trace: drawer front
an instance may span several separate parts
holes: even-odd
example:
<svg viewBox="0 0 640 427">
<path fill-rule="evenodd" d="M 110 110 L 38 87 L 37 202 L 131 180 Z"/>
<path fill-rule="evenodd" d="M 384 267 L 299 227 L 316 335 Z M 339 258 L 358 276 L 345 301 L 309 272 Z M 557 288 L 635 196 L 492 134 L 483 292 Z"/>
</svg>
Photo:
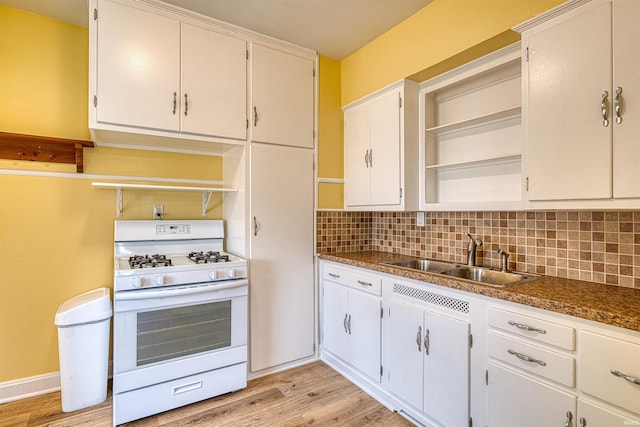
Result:
<svg viewBox="0 0 640 427">
<path fill-rule="evenodd" d="M 381 295 L 381 284 L 382 280 L 381 277 L 371 275 L 363 274 L 359 272 L 352 272 L 351 276 L 351 280 L 349 284 L 350 287 L 375 295 Z"/>
<path fill-rule="evenodd" d="M 347 270 L 336 267 L 331 265 L 323 264 L 323 274 L 322 276 L 323 280 L 327 280 L 347 286 L 349 285 L 351 272 Z"/>
<path fill-rule="evenodd" d="M 582 330 L 579 354 L 580 367 L 579 374 L 580 389 L 584 392 L 624 408 L 633 412 L 640 413 L 640 344 L 635 343 Z M 613 369 L 617 374 L 611 373 Z M 633 382 L 634 378 L 638 383 Z"/>
<path fill-rule="evenodd" d="M 526 342 L 508 337 L 491 331 L 489 334 L 489 355 L 496 359 L 517 367 L 531 373 L 570 387 L 575 387 L 575 361 L 573 357 L 566 356 Z"/>
<path fill-rule="evenodd" d="M 538 341 L 542 343 L 552 345 L 563 349 L 572 351 L 575 350 L 575 328 L 546 321 L 530 316 L 491 307 L 489 310 L 489 322 L 490 326 L 504 330 L 529 339 Z"/>
</svg>

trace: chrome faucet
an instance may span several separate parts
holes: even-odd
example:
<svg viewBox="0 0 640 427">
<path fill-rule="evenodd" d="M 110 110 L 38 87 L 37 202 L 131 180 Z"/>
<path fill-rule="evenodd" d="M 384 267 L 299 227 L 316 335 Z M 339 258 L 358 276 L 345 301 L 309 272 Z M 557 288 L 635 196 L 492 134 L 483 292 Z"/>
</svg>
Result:
<svg viewBox="0 0 640 427">
<path fill-rule="evenodd" d="M 497 251 L 500 257 L 501 272 L 507 272 L 508 270 L 508 261 L 509 253 L 508 253 L 500 248 Z"/>
<path fill-rule="evenodd" d="M 482 241 L 478 238 L 474 238 L 470 233 L 466 233 L 469 238 L 469 241 L 467 249 L 467 264 L 471 266 L 476 266 L 476 253 L 477 247 L 482 246 Z"/>
</svg>

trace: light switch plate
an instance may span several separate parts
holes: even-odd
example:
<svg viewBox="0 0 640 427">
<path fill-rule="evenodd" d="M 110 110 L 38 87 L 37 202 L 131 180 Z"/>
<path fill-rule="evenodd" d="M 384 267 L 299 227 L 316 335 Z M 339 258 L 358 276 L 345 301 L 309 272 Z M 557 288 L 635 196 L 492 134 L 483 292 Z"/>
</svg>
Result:
<svg viewBox="0 0 640 427">
<path fill-rule="evenodd" d="M 416 217 L 416 225 L 420 227 L 424 227 L 425 225 L 425 213 L 420 211 L 418 211 Z"/>
</svg>

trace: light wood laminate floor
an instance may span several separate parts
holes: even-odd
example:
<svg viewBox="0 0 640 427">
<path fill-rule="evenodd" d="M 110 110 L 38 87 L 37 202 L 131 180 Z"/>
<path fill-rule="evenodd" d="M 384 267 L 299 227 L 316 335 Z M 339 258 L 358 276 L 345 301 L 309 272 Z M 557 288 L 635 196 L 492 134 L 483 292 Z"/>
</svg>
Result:
<svg viewBox="0 0 640 427">
<path fill-rule="evenodd" d="M 174 427 L 189 426 L 318 426 L 338 425 L 343 426 L 380 425 L 389 426 L 413 426 L 399 414 L 390 411 L 321 361 L 310 364 L 250 381 L 245 389 L 135 421 L 124 425 L 143 427 L 170 426 Z M 102 404 L 70 413 L 61 413 L 61 393 L 57 392 L 0 405 L 0 427 L 16 426 L 56 426 L 111 427 L 111 396 Z"/>
</svg>

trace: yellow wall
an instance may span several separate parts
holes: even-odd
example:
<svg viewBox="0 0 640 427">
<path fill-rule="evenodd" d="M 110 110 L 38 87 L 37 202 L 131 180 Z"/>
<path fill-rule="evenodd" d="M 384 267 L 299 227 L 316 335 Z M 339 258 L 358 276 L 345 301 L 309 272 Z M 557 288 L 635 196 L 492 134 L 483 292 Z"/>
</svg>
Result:
<svg viewBox="0 0 640 427">
<path fill-rule="evenodd" d="M 512 27 L 559 4 L 565 0 L 436 0 L 406 20 L 346 58 L 341 63 L 342 89 L 342 106 L 352 102 L 391 83 L 429 68 L 449 58 L 503 33 Z"/>
<path fill-rule="evenodd" d="M 343 178 L 344 169 L 343 164 L 343 115 L 340 103 L 340 63 L 334 60 L 320 56 L 319 65 L 319 88 L 318 110 L 319 114 L 318 133 L 319 137 L 318 150 L 318 178 Z M 343 184 L 321 183 L 318 187 L 318 209 L 343 209 Z"/>
<path fill-rule="evenodd" d="M 140 176 L 143 183 L 145 177 L 158 177 L 209 180 L 222 180 L 222 160 L 217 157 L 96 147 L 85 149 L 85 174 L 74 174 L 75 166 L 5 160 L 0 160 L 0 382 L 58 371 L 57 330 L 53 323 L 56 310 L 66 299 L 88 290 L 103 286 L 113 287 L 113 222 L 116 218 L 116 191 L 92 188 L 90 174 Z M 87 116 L 88 29 L 0 6 L 0 131 L 88 140 Z M 201 193 L 138 191 L 124 190 L 124 219 L 150 219 L 153 204 L 164 204 L 166 218 L 201 218 Z M 207 219 L 222 218 L 221 197 L 213 197 Z M 25 171 L 60 172 L 56 175 L 21 176 Z"/>
</svg>

